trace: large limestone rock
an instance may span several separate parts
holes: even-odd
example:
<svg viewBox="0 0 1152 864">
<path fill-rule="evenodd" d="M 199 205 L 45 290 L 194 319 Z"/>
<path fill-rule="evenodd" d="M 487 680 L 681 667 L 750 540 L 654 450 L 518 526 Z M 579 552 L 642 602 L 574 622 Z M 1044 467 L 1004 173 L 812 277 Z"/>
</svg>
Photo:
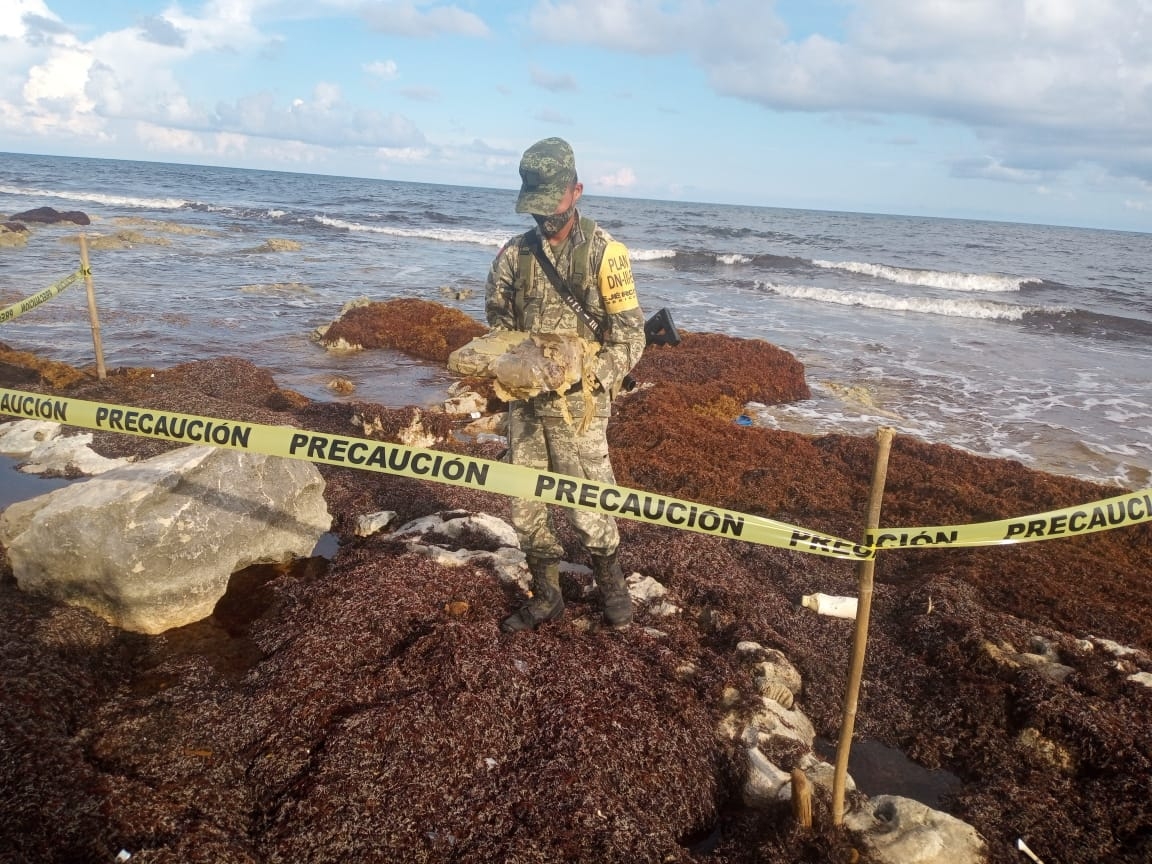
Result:
<svg viewBox="0 0 1152 864">
<path fill-rule="evenodd" d="M 207 617 L 226 590 L 231 573 L 254 563 L 278 561 L 309 555 L 331 521 L 323 496 L 324 482 L 315 466 L 305 462 L 205 447 L 187 447 L 10 506 L 0 517 L 0 542 L 5 545 L 19 588 L 87 608 L 122 629 L 154 634 Z"/>
<path fill-rule="evenodd" d="M 987 848 L 983 839 L 972 826 L 945 813 L 934 810 L 915 800 L 894 795 L 882 795 L 870 800 L 862 810 L 846 814 L 844 824 L 849 830 L 857 832 L 872 860 L 880 864 L 984 864 L 987 860 Z"/>
</svg>

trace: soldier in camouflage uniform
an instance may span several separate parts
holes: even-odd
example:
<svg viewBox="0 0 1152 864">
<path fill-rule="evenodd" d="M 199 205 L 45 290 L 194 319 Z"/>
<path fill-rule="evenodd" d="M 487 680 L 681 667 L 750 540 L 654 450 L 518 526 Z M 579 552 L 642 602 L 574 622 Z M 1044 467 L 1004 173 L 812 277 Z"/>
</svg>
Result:
<svg viewBox="0 0 1152 864">
<path fill-rule="evenodd" d="M 532 214 L 538 226 L 508 242 L 495 258 L 486 284 L 486 316 L 492 329 L 545 333 L 570 332 L 601 343 L 594 359 L 593 401 L 593 417 L 586 418 L 585 389 L 578 383 L 563 393 L 547 392 L 527 400 L 512 402 L 509 408 L 509 459 L 514 463 L 587 479 L 598 484 L 615 484 L 605 435 L 612 401 L 645 348 L 644 317 L 636 297 L 627 249 L 575 208 L 584 188 L 577 178 L 572 148 L 561 138 L 547 138 L 529 147 L 520 162 L 522 185 L 515 211 Z M 556 537 L 547 505 L 537 500 L 513 499 L 510 512 L 532 575 L 532 598 L 500 624 L 504 633 L 530 629 L 562 615 L 564 604 L 559 585 L 559 562 L 565 551 Z M 617 557 L 619 536 L 614 518 L 604 514 L 570 508 L 567 513 L 592 561 L 595 580 L 602 596 L 605 623 L 614 628 L 625 627 L 632 621 L 632 605 Z M 543 253 L 587 315 L 582 316 L 567 303 L 538 258 Z M 564 419 L 563 401 L 573 422 Z"/>
</svg>

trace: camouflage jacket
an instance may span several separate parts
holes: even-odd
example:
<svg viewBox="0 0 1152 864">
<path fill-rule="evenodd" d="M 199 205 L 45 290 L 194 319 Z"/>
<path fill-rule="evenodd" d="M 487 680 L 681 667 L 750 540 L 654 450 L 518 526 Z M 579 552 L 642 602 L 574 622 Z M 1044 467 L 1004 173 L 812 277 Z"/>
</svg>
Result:
<svg viewBox="0 0 1152 864">
<path fill-rule="evenodd" d="M 579 218 L 570 235 L 558 250 L 542 239 L 536 228 L 507 242 L 495 258 L 486 283 L 486 317 L 491 328 L 532 332 L 576 332 L 588 339 L 598 338 L 565 302 L 532 255 L 527 244 L 538 242 L 589 314 L 601 324 L 601 348 L 596 358 L 595 375 L 604 391 L 597 399 L 597 415 L 608 413 L 611 397 L 618 391 L 625 376 L 635 367 L 645 346 L 644 315 L 634 295 L 626 249 L 590 219 Z M 615 283 L 611 271 L 626 271 L 629 293 L 622 302 L 608 286 Z M 539 413 L 550 413 L 547 403 L 561 397 L 553 393 L 533 400 Z M 576 282 L 583 270 L 582 285 Z"/>
</svg>

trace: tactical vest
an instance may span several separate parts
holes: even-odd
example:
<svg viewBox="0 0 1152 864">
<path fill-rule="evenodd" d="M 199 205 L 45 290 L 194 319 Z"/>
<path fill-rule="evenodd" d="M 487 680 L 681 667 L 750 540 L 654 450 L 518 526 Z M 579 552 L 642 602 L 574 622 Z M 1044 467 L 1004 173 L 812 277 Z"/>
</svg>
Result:
<svg viewBox="0 0 1152 864">
<path fill-rule="evenodd" d="M 601 321 L 603 333 L 605 316 L 597 282 L 598 274 L 591 272 L 591 247 L 596 225 L 594 221 L 585 217 L 580 217 L 580 226 L 585 242 L 573 246 L 571 253 L 572 271 L 568 283 L 576 298 L 592 317 Z M 529 232 L 521 236 L 518 248 L 519 258 L 515 281 L 514 310 L 518 324 L 523 324 L 526 302 L 532 293 L 532 288 L 538 266 L 530 246 L 534 232 Z M 577 315 L 577 332 L 582 338 L 593 341 L 602 341 Z M 544 280 L 553 291 L 558 291 L 544 275 Z"/>
</svg>

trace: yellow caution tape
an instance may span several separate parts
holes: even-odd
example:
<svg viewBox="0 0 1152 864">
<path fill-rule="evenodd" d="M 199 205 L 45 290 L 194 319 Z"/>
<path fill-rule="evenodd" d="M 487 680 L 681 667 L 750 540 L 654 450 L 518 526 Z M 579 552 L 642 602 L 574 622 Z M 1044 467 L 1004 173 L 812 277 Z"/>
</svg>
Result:
<svg viewBox="0 0 1152 864">
<path fill-rule="evenodd" d="M 0 310 L 0 323 L 5 323 L 41 305 L 56 296 L 80 278 L 87 274 L 82 270 L 73 273 L 63 279 L 32 296 L 22 301 Z"/>
<path fill-rule="evenodd" d="M 867 532 L 867 542 L 878 550 L 902 548 L 967 547 L 1009 544 L 1047 540 L 1098 532 L 1152 521 L 1152 489 L 1146 489 L 1088 503 L 1023 517 L 957 526 L 942 526 L 907 528 L 882 528 Z"/>
<path fill-rule="evenodd" d="M 875 551 L 857 543 L 768 519 L 646 492 L 506 463 L 348 436 L 318 433 L 286 426 L 274 426 L 0 389 L 0 414 L 57 422 L 77 427 L 169 440 L 185 444 L 207 445 L 385 473 L 477 489 L 674 528 L 847 560 L 868 560 Z"/>
</svg>

